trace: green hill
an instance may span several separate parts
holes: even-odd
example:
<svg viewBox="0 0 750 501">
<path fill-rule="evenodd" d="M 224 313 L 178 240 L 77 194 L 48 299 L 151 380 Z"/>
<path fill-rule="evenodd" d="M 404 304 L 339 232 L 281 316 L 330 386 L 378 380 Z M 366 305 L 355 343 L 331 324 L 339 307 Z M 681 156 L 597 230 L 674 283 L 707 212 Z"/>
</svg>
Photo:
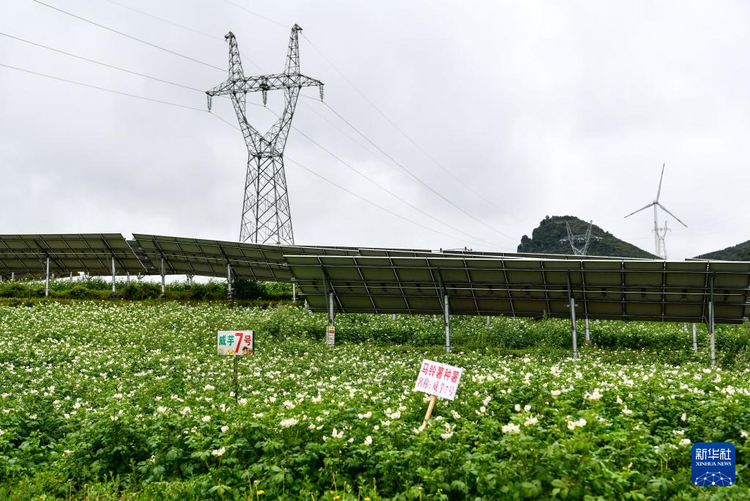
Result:
<svg viewBox="0 0 750 501">
<path fill-rule="evenodd" d="M 698 258 L 733 261 L 750 261 L 750 240 L 721 250 L 708 253 L 699 256 L 695 256 Z"/>
<path fill-rule="evenodd" d="M 521 238 L 521 243 L 518 247 L 518 252 L 533 253 L 574 254 L 569 243 L 562 240 L 567 238 L 566 222 L 568 222 L 574 235 L 582 235 L 586 233 L 589 223 L 573 216 L 547 216 L 533 232 L 530 239 L 526 234 Z M 587 254 L 592 255 L 643 258 L 657 258 L 657 257 L 631 244 L 619 239 L 594 224 L 592 228 L 592 239 L 589 246 Z M 583 242 L 576 242 L 576 247 L 583 247 Z M 602 237 L 597 240 L 593 237 Z"/>
</svg>

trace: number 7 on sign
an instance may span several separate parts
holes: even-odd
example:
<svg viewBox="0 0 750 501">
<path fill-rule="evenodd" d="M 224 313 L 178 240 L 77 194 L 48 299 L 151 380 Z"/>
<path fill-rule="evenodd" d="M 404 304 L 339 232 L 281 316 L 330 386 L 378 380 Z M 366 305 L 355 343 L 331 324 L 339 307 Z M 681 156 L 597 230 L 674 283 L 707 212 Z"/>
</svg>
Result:
<svg viewBox="0 0 750 501">
<path fill-rule="evenodd" d="M 219 331 L 217 334 L 217 350 L 219 355 L 249 355 L 253 353 L 253 349 L 254 331 Z M 234 338 L 234 346 L 232 343 L 232 338 Z"/>
</svg>

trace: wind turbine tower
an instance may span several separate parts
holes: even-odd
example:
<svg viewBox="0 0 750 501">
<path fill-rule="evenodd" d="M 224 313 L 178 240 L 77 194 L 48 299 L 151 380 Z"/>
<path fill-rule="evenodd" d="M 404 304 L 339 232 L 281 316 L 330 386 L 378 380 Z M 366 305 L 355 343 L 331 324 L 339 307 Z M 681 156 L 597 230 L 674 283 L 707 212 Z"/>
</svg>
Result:
<svg viewBox="0 0 750 501">
<path fill-rule="evenodd" d="M 688 226 L 662 205 L 659 201 L 665 167 L 665 164 L 663 164 L 660 180 L 656 197 L 654 201 L 624 217 L 629 217 L 637 213 L 653 206 L 654 220 L 654 224 L 653 229 L 655 241 L 655 254 L 666 261 L 667 257 L 665 238 L 668 231 L 666 220 L 665 223 L 664 228 L 660 228 L 658 222 L 658 208 L 661 208 L 665 212 L 671 216 L 681 224 L 686 227 Z"/>
</svg>

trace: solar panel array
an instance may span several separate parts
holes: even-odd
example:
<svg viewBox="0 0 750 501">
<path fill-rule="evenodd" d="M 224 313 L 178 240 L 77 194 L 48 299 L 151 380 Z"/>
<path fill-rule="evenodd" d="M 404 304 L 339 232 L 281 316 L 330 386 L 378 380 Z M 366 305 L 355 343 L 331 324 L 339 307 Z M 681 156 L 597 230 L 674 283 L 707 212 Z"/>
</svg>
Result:
<svg viewBox="0 0 750 501">
<path fill-rule="evenodd" d="M 287 260 L 301 292 L 315 311 L 327 310 L 329 293 L 333 293 L 336 310 L 343 312 L 405 313 L 443 313 L 443 296 L 448 295 L 451 313 L 463 315 L 502 315 L 532 317 L 569 317 L 569 293 L 576 299 L 578 313 L 593 319 L 658 320 L 694 321 L 707 318 L 712 279 L 716 322 L 737 323 L 750 316 L 750 263 L 744 263 L 589 260 L 495 259 L 472 257 L 418 257 L 308 256 L 286 255 Z"/>
<path fill-rule="evenodd" d="M 50 258 L 50 272 L 58 274 L 83 272 L 93 275 L 110 275 L 112 257 L 118 273 L 159 275 L 163 273 L 227 278 L 228 264 L 233 276 L 264 281 L 295 282 L 313 310 L 327 310 L 328 293 L 334 293 L 336 310 L 342 312 L 397 313 L 443 313 L 443 296 L 448 295 L 450 308 L 453 314 L 569 317 L 569 293 L 576 299 L 576 313 L 591 318 L 696 321 L 707 318 L 712 279 L 716 322 L 739 322 L 750 316 L 750 263 L 703 261 L 670 262 L 633 259 L 478 252 L 463 250 L 390 249 L 338 247 L 278 246 L 140 234 L 128 242 L 121 234 L 78 234 L 74 235 L 0 235 L 0 276 L 43 277 L 46 272 L 46 260 Z"/>
<path fill-rule="evenodd" d="M 144 273 L 144 268 L 121 234 L 76 234 L 6 235 L 0 236 L 0 275 L 34 278 L 44 277 L 46 273 L 46 260 L 50 258 L 50 273 L 65 274 L 83 272 L 93 275 L 108 275 L 112 273 L 111 260 L 115 258 L 115 267 L 119 272 Z"/>
<path fill-rule="evenodd" d="M 141 249 L 150 262 L 155 273 L 159 273 L 160 263 L 164 260 L 166 274 L 174 274 L 219 277 L 227 277 L 227 264 L 231 267 L 232 274 L 236 277 L 264 281 L 291 282 L 293 278 L 284 257 L 284 253 L 338 254 L 357 253 L 354 249 L 327 247 L 278 246 L 152 235 L 134 234 L 135 242 Z"/>
</svg>

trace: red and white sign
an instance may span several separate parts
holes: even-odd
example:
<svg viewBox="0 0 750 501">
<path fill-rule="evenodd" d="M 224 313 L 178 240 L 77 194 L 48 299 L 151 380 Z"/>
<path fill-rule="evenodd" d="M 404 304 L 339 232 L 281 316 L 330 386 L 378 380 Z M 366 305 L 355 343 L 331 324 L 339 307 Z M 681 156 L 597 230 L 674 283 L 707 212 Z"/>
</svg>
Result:
<svg viewBox="0 0 750 501">
<path fill-rule="evenodd" d="M 421 368 L 413 391 L 418 391 L 450 400 L 454 400 L 463 370 L 464 369 L 428 360 L 423 360 Z"/>
<path fill-rule="evenodd" d="M 219 355 L 249 355 L 253 354 L 254 346 L 254 331 L 219 331 L 217 335 L 217 349 Z"/>
<path fill-rule="evenodd" d="M 327 331 L 327 341 L 326 339 L 327 344 L 333 346 L 335 343 L 335 328 L 333 325 L 329 325 Z"/>
</svg>

